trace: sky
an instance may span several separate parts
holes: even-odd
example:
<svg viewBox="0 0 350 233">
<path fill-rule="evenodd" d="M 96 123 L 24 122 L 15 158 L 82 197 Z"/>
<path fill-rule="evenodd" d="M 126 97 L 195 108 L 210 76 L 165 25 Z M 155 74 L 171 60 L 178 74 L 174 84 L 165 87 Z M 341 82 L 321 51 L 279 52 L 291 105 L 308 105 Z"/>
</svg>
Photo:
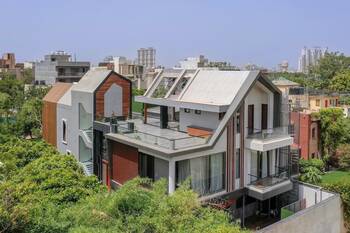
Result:
<svg viewBox="0 0 350 233">
<path fill-rule="evenodd" d="M 125 56 L 131 59 L 136 59 L 138 48 L 151 46 L 157 49 L 156 64 L 168 67 L 176 65 L 181 58 L 203 54 L 211 60 L 223 60 L 239 66 L 249 63 L 253 63 L 269 68 L 274 68 L 283 60 L 288 60 L 291 66 L 296 68 L 300 50 L 305 46 L 310 47 L 317 46 L 326 47 L 330 50 L 350 54 L 350 0 L 181 0 L 40 0 L 0 0 L 0 53 L 15 52 L 18 61 L 33 61 L 43 59 L 44 55 L 57 50 L 63 50 L 76 55 L 77 60 L 86 60 L 96 64 L 108 55 Z"/>
</svg>

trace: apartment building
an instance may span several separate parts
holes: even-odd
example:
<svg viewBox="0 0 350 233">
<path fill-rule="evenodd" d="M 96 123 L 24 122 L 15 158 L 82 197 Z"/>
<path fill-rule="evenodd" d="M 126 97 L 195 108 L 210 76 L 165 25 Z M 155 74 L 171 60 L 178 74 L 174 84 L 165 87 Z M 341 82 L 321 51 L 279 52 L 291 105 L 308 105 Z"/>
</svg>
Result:
<svg viewBox="0 0 350 233">
<path fill-rule="evenodd" d="M 154 48 L 150 47 L 146 48 L 141 48 L 137 50 L 137 60 L 138 64 L 143 66 L 146 69 L 151 69 L 156 67 L 156 51 Z"/>
<path fill-rule="evenodd" d="M 82 77 L 90 68 L 90 63 L 83 61 L 76 61 L 71 59 L 71 55 L 68 54 L 63 51 L 58 51 L 47 55 L 46 54 L 43 61 L 37 62 L 35 64 L 34 74 L 35 76 L 35 83 L 42 85 L 51 85 L 57 82 L 62 82 L 69 83 L 78 82 Z"/>
<path fill-rule="evenodd" d="M 243 213 L 243 220 L 257 211 L 270 211 L 278 208 L 279 197 L 293 188 L 290 178 L 290 146 L 294 140 L 289 134 L 287 125 L 281 125 L 282 120 L 280 111 L 281 93 L 272 83 L 257 71 L 235 71 L 171 69 L 160 72 L 144 95 L 136 97 L 136 101 L 144 103 L 144 117 L 136 119 L 120 120 L 111 124 L 111 132 L 104 135 L 107 140 L 103 174 L 107 184 L 117 187 L 138 176 L 150 178 L 154 180 L 165 178 L 168 182 L 168 190 L 170 194 L 186 180 L 190 178 L 191 188 L 197 192 L 203 200 L 226 196 L 230 196 L 238 213 Z M 158 106 L 160 116 L 148 113 L 149 106 Z M 103 122 L 94 121 L 102 126 Z M 250 210 L 244 211 L 245 206 Z"/>
<path fill-rule="evenodd" d="M 317 90 L 304 87 L 293 87 L 289 89 L 289 93 L 288 98 L 292 108 L 296 109 L 305 110 L 313 112 L 318 112 L 321 108 L 339 107 L 339 103 L 340 95 L 337 93 L 324 90 Z"/>
<path fill-rule="evenodd" d="M 131 82 L 124 77 L 110 70 L 102 70 L 97 69 L 88 71 L 78 82 L 73 84 L 67 83 L 56 83 L 44 98 L 43 117 L 43 139 L 57 147 L 58 151 L 65 154 L 73 154 L 82 165 L 87 175 L 95 174 L 101 177 L 102 162 L 102 158 L 98 156 L 94 156 L 95 151 L 102 151 L 103 137 L 107 127 L 109 131 L 108 123 L 98 125 L 94 124 L 94 121 L 104 122 L 112 118 L 125 119 L 131 116 Z"/>
</svg>

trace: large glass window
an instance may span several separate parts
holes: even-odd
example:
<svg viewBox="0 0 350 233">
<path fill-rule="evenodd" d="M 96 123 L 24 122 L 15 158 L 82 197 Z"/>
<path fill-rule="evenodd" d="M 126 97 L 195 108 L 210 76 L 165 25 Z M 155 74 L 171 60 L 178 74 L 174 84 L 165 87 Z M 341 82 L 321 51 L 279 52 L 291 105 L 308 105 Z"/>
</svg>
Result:
<svg viewBox="0 0 350 233">
<path fill-rule="evenodd" d="M 84 107 L 80 102 L 79 105 L 79 129 L 83 130 L 87 130 L 92 128 L 92 114 L 87 112 Z"/>
<path fill-rule="evenodd" d="M 64 118 L 62 121 L 62 139 L 63 143 L 67 143 L 67 122 Z"/>
<path fill-rule="evenodd" d="M 176 174 L 177 184 L 179 185 L 183 182 L 190 176 L 191 188 L 202 196 L 208 194 L 217 192 L 223 190 L 225 187 L 225 153 L 220 153 L 186 160 L 176 162 Z"/>
</svg>

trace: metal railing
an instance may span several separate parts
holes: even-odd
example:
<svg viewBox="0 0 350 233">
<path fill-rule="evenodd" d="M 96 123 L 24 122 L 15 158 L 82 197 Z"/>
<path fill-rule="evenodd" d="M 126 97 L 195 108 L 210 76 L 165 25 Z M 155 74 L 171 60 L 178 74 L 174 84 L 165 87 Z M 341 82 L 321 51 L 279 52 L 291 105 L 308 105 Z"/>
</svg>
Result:
<svg viewBox="0 0 350 233">
<path fill-rule="evenodd" d="M 288 217 L 304 209 L 306 209 L 306 199 L 302 199 L 295 202 L 281 208 L 281 219 L 283 219 Z"/>
<path fill-rule="evenodd" d="M 266 139 L 277 138 L 283 136 L 287 136 L 291 134 L 292 130 L 292 126 L 290 125 L 286 126 L 279 127 L 266 129 L 256 129 L 248 128 L 248 134 L 247 138 L 254 139 Z"/>
<path fill-rule="evenodd" d="M 141 131 L 135 128 L 134 122 L 122 122 L 124 123 L 111 124 L 111 132 L 114 133 L 122 134 L 130 138 L 136 139 L 142 141 L 155 145 L 168 149 L 175 150 L 180 149 L 184 149 L 190 147 L 202 145 L 207 143 L 211 136 L 205 137 L 187 136 L 183 137 L 171 138 L 153 134 L 148 132 Z"/>
</svg>

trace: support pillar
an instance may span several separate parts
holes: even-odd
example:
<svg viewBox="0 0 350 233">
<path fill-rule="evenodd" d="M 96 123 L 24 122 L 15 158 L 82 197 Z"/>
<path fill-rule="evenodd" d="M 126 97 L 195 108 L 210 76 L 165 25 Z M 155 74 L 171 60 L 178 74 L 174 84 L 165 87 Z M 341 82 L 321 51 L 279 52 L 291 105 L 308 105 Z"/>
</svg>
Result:
<svg viewBox="0 0 350 233">
<path fill-rule="evenodd" d="M 144 122 L 142 123 L 147 124 L 147 107 L 148 107 L 146 103 L 143 104 L 144 116 Z"/>
<path fill-rule="evenodd" d="M 174 160 L 170 160 L 169 163 L 169 171 L 168 188 L 168 193 L 170 194 L 174 192 L 175 190 L 175 181 L 176 183 L 175 174 L 175 162 Z"/>
</svg>

